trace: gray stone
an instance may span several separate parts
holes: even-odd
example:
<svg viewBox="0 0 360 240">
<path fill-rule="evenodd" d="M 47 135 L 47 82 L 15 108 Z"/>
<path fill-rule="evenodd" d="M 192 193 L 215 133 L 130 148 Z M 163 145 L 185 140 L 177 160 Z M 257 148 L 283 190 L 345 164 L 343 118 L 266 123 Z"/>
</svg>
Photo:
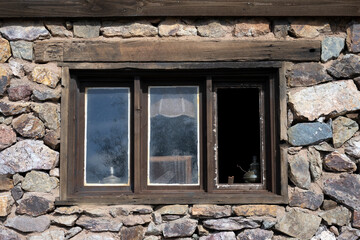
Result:
<svg viewBox="0 0 360 240">
<path fill-rule="evenodd" d="M 30 111 L 30 103 L 26 102 L 11 102 L 6 98 L 4 98 L 0 100 L 0 113 L 1 113 L 6 116 L 8 116 L 17 115 L 22 113 L 26 113 Z"/>
<path fill-rule="evenodd" d="M 344 154 L 342 154 L 338 152 L 333 152 L 325 156 L 323 163 L 324 163 L 324 168 L 330 171 L 339 172 L 351 172 L 356 171 L 357 168 L 355 163 L 349 158 Z"/>
<path fill-rule="evenodd" d="M 59 168 L 55 168 L 51 170 L 50 169 L 49 175 L 53 177 L 58 177 L 59 179 L 60 175 L 60 171 Z"/>
<path fill-rule="evenodd" d="M 17 40 L 21 40 L 32 41 L 38 39 L 42 39 L 50 37 L 50 33 L 41 23 L 29 22 L 30 21 L 22 22 L 19 21 L 17 22 L 6 21 L 8 22 L 4 23 L 0 29 L 0 33 L 7 39 L 13 41 Z"/>
<path fill-rule="evenodd" d="M 324 66 L 318 63 L 297 63 L 299 64 L 294 64 L 292 68 L 287 76 L 288 81 L 288 85 L 292 87 L 297 87 L 310 86 L 325 82 L 327 82 L 333 80 L 333 78 L 327 74 L 326 70 L 325 70 Z"/>
<path fill-rule="evenodd" d="M 69 239 L 73 237 L 82 231 L 82 228 L 77 226 L 78 227 L 74 227 L 68 230 L 65 234 L 65 239 Z"/>
<path fill-rule="evenodd" d="M 153 37 L 157 35 L 158 33 L 158 29 L 150 24 L 150 23 L 141 21 L 143 22 L 128 23 L 116 22 L 110 22 L 104 23 L 104 27 L 101 28 L 102 35 L 106 37 L 121 37 L 125 38 L 136 37 Z"/>
<path fill-rule="evenodd" d="M 43 142 L 38 140 L 23 140 L 10 147 L 6 149 L 0 153 L 0 174 L 13 174 L 17 172 L 26 172 L 35 169 L 39 170 L 40 169 L 47 170 L 51 169 L 58 163 L 59 157 L 59 153 L 52 150 L 43 144 Z"/>
<path fill-rule="evenodd" d="M 22 197 L 24 193 L 21 188 L 20 186 L 15 186 L 15 187 L 11 189 L 11 194 L 15 201 L 16 201 L 22 198 Z"/>
<path fill-rule="evenodd" d="M 188 237 L 192 235 L 195 231 L 197 226 L 197 221 L 193 219 L 182 218 L 165 224 L 164 226 L 163 233 L 164 237 L 168 238 L 173 237 Z"/>
<path fill-rule="evenodd" d="M 45 133 L 45 127 L 42 121 L 36 117 L 32 114 L 24 114 L 14 119 L 12 123 L 13 127 L 21 136 L 26 137 L 38 139 L 43 137 Z"/>
<path fill-rule="evenodd" d="M 164 228 L 164 224 L 158 225 L 156 225 L 152 222 L 150 222 L 148 226 L 146 231 L 146 235 L 158 235 L 162 234 L 163 228 Z"/>
<path fill-rule="evenodd" d="M 356 136 L 348 141 L 345 145 L 345 153 L 350 156 L 357 158 L 360 158 L 360 136 Z"/>
<path fill-rule="evenodd" d="M 331 152 L 336 150 L 328 143 L 326 142 L 322 142 L 317 145 L 313 146 L 316 150 L 323 152 Z"/>
<path fill-rule="evenodd" d="M 109 212 L 109 208 L 105 206 L 103 207 L 98 206 L 94 205 L 84 206 L 83 209 L 82 209 L 85 214 L 91 217 L 108 217 L 110 216 Z"/>
<path fill-rule="evenodd" d="M 5 228 L 2 226 L 0 226 L 0 239 L 3 240 L 21 240 L 21 238 L 15 231 Z"/>
<path fill-rule="evenodd" d="M 311 238 L 311 240 L 336 240 L 336 238 L 334 234 L 335 233 L 333 233 L 328 230 L 326 226 L 321 226 L 316 233 L 314 237 Z"/>
<path fill-rule="evenodd" d="M 200 240 L 236 240 L 235 233 L 233 232 L 218 232 L 220 233 L 215 233 L 207 236 L 203 236 L 198 239 Z"/>
<path fill-rule="evenodd" d="M 214 205 L 206 204 L 208 205 L 202 204 L 204 205 L 193 205 L 193 207 L 191 209 L 191 215 L 196 217 L 203 218 L 218 218 L 227 217 L 231 216 L 232 210 L 230 205 L 226 205 L 222 206 L 218 205 Z"/>
<path fill-rule="evenodd" d="M 57 101 L 60 99 L 61 95 L 61 88 L 59 85 L 57 88 L 53 89 L 48 88 L 44 88 L 40 89 L 41 88 L 35 89 L 33 91 L 33 99 L 39 101 Z"/>
<path fill-rule="evenodd" d="M 24 41 L 11 41 L 10 43 L 12 51 L 13 56 L 17 58 L 21 58 L 27 60 L 32 61 L 33 57 L 33 44 L 32 42 Z"/>
<path fill-rule="evenodd" d="M 162 215 L 162 220 L 165 222 L 173 221 L 179 219 L 183 217 L 180 215 L 174 215 L 168 214 L 166 215 Z"/>
<path fill-rule="evenodd" d="M 120 235 L 121 240 L 143 240 L 145 233 L 145 228 L 141 226 L 135 226 L 133 227 L 125 227 L 121 228 Z"/>
<path fill-rule="evenodd" d="M 355 111 L 360 109 L 360 93 L 352 80 L 341 81 L 331 82 L 311 87 L 291 90 L 288 94 L 289 98 L 289 103 L 292 108 L 296 118 L 305 119 L 312 121 L 322 116 L 331 116 L 340 115 L 347 112 Z"/>
<path fill-rule="evenodd" d="M 306 208 L 312 210 L 317 210 L 322 204 L 324 199 L 324 195 L 323 194 L 322 189 L 315 184 L 311 184 L 310 190 L 305 190 L 298 188 L 294 187 L 293 191 L 290 191 L 289 202 L 289 206 L 296 207 Z"/>
<path fill-rule="evenodd" d="M 338 202 L 343 204 L 351 209 L 360 210 L 360 190 L 359 192 L 360 186 L 360 175 L 352 174 L 343 174 L 338 178 L 329 178 L 324 181 L 324 193 L 334 199 Z"/>
<path fill-rule="evenodd" d="M 332 130 L 330 125 L 325 123 L 317 122 L 310 122 L 308 123 L 299 123 L 293 126 L 288 129 L 288 140 L 291 145 L 296 146 L 303 146 L 310 145 L 318 143 L 322 141 L 328 140 L 332 138 Z"/>
<path fill-rule="evenodd" d="M 55 209 L 55 213 L 57 213 L 65 215 L 79 214 L 83 212 L 83 210 L 77 206 L 73 206 L 69 207 L 60 207 Z"/>
<path fill-rule="evenodd" d="M 0 116 L 0 125 L 2 123 L 6 125 L 10 125 L 12 123 L 13 117 L 12 116 L 8 117 L 6 117 Z"/>
<path fill-rule="evenodd" d="M 278 222 L 275 226 L 275 229 L 290 236 L 301 239 L 310 239 L 316 232 L 319 227 L 321 222 L 321 218 L 317 216 L 310 214 L 302 212 L 298 212 L 293 210 L 291 210 L 284 215 Z"/>
<path fill-rule="evenodd" d="M 319 214 L 320 217 L 325 221 L 327 225 L 332 225 L 343 226 L 349 224 L 351 216 L 351 212 L 346 208 L 342 206 L 340 206 L 333 209 L 329 210 L 328 210 Z"/>
<path fill-rule="evenodd" d="M 274 233 L 272 231 L 260 229 L 246 229 L 237 236 L 237 239 L 240 240 L 271 240 L 273 236 Z"/>
<path fill-rule="evenodd" d="M 196 36 L 197 34 L 197 30 L 195 26 L 186 24 L 177 19 L 165 19 L 167 20 L 161 22 L 158 27 L 159 31 L 159 35 L 163 37 L 176 36 Z"/>
<path fill-rule="evenodd" d="M 43 121 L 46 127 L 52 130 L 57 130 L 60 126 L 60 105 L 58 104 L 50 103 L 46 102 L 41 104 L 37 103 L 33 103 L 31 104 L 31 108 L 34 112 L 38 114 L 40 119 Z"/>
<path fill-rule="evenodd" d="M 348 227 L 342 227 L 341 229 L 341 233 L 338 237 L 337 240 L 358 240 L 360 237 L 360 230 L 355 229 Z"/>
<path fill-rule="evenodd" d="M 64 226 L 70 227 L 74 226 L 77 219 L 78 219 L 78 215 L 53 215 L 51 219 L 51 222 L 57 224 Z"/>
<path fill-rule="evenodd" d="M 287 35 L 290 28 L 290 23 L 286 20 L 282 20 L 282 19 L 280 20 L 274 20 L 272 26 L 273 24 L 273 28 L 272 30 L 276 38 L 286 38 Z"/>
<path fill-rule="evenodd" d="M 27 240 L 64 240 L 65 238 L 65 234 L 64 230 L 52 229 L 50 229 L 40 234 L 34 235 L 28 237 Z"/>
<path fill-rule="evenodd" d="M 249 19 L 242 19 L 242 21 L 236 24 L 235 23 L 234 36 L 239 37 L 257 37 L 263 35 L 264 35 L 270 32 L 270 23 L 267 19 L 263 18 L 253 18 Z"/>
<path fill-rule="evenodd" d="M 16 142 L 16 134 L 12 128 L 6 125 L 2 124 L 0 124 L 0 150 L 2 150 L 10 146 L 14 143 Z M 0 167 L 1 165 L 1 159 L 0 161 Z"/>
<path fill-rule="evenodd" d="M 73 24 L 74 37 L 85 38 L 94 38 L 99 37 L 100 30 L 101 24 L 99 21 L 75 21 Z"/>
<path fill-rule="evenodd" d="M 298 187 L 302 188 L 303 189 L 310 189 L 311 179 L 309 168 L 309 162 L 307 154 L 307 151 L 304 149 L 298 153 L 294 155 L 288 155 L 289 177 L 292 182 Z"/>
<path fill-rule="evenodd" d="M 90 217 L 83 215 L 76 222 L 76 224 L 88 230 L 95 232 L 105 232 L 107 231 L 118 232 L 122 226 L 122 222 L 117 219 L 113 219 L 101 217 L 99 218 Z"/>
<path fill-rule="evenodd" d="M 360 52 L 360 24 L 355 22 L 353 22 L 347 29 L 347 36 L 346 41 L 348 49 L 351 52 L 356 53 Z"/>
<path fill-rule="evenodd" d="M 16 210 L 17 215 L 18 214 L 24 214 L 29 215 L 34 217 L 42 215 L 53 210 L 54 208 L 54 202 L 47 199 L 46 198 L 33 195 L 30 196 L 22 199 L 19 204 Z"/>
<path fill-rule="evenodd" d="M 335 60 L 327 70 L 329 74 L 336 78 L 351 78 L 356 77 L 360 75 L 360 56 L 359 56 L 352 54 L 348 54 L 343 57 L 343 58 L 339 60 Z"/>
<path fill-rule="evenodd" d="M 24 178 L 23 176 L 18 173 L 14 174 L 13 177 L 14 185 L 18 185 L 18 184 L 23 182 Z"/>
<path fill-rule="evenodd" d="M 71 31 L 67 30 L 63 22 L 59 21 L 52 21 L 50 22 L 45 22 L 45 25 L 50 32 L 53 37 L 64 37 L 69 38 L 73 37 L 73 33 Z"/>
<path fill-rule="evenodd" d="M 206 37 L 217 38 L 226 36 L 227 34 L 231 32 L 231 30 L 229 30 L 227 26 L 224 25 L 217 21 L 207 21 L 199 23 L 197 27 L 198 33 L 201 37 Z"/>
<path fill-rule="evenodd" d="M 6 226 L 25 233 L 36 232 L 42 232 L 49 228 L 50 224 L 50 219 L 46 216 L 35 217 L 25 216 L 18 216 L 10 218 L 9 218 L 5 221 L 4 225 Z"/>
<path fill-rule="evenodd" d="M 348 140 L 357 132 L 359 128 L 358 124 L 354 121 L 348 118 L 341 116 L 337 118 L 332 122 L 333 136 L 333 143 L 335 148 L 339 148 L 340 146 Z"/>
<path fill-rule="evenodd" d="M 151 206 L 143 205 L 119 205 L 111 207 L 110 211 L 110 215 L 114 217 L 120 216 L 122 215 L 127 216 L 134 213 L 141 214 L 148 214 L 153 212 L 153 210 Z"/>
<path fill-rule="evenodd" d="M 310 173 L 313 181 L 315 182 L 316 181 L 321 178 L 322 172 L 322 165 L 323 167 L 321 156 L 319 152 L 317 151 L 315 147 L 309 147 L 307 157 L 308 155 Z"/>
<path fill-rule="evenodd" d="M 341 52 L 344 48 L 345 44 L 345 39 L 340 37 L 325 37 L 322 43 L 321 60 L 324 62 L 326 62 L 331 59 L 335 59 L 339 56 Z"/>
<path fill-rule="evenodd" d="M 6 90 L 7 90 L 7 86 L 8 86 L 10 82 L 10 78 L 9 80 L 8 76 L 0 75 L 0 96 L 3 96 Z M 0 73 L 1 75 L 1 71 Z"/>
<path fill-rule="evenodd" d="M 226 231 L 230 230 L 231 231 L 235 231 L 248 228 L 257 228 L 261 225 L 257 222 L 246 218 L 240 217 L 229 217 L 231 218 L 213 219 L 203 221 L 203 226 L 210 229 L 222 231 Z"/>
<path fill-rule="evenodd" d="M 22 184 L 22 188 L 27 191 L 32 192 L 49 192 L 53 189 L 57 187 L 58 183 L 58 179 L 54 177 L 51 177 L 47 174 L 43 172 L 34 171 L 30 171 L 32 172 L 26 174 L 25 178 Z"/>
<path fill-rule="evenodd" d="M 162 215 L 184 215 L 188 213 L 188 205 L 165 205 L 167 206 L 163 206 L 156 210 L 156 212 L 161 214 Z"/>
<path fill-rule="evenodd" d="M 125 226 L 129 226 L 142 225 L 146 223 L 152 222 L 151 221 L 151 215 L 149 214 L 145 215 L 137 215 L 121 216 L 117 218 L 120 219 Z"/>
<path fill-rule="evenodd" d="M 161 214 L 157 213 L 158 212 L 154 212 L 150 215 L 152 215 L 152 219 L 155 224 L 161 224 L 162 222 L 162 218 Z"/>
<path fill-rule="evenodd" d="M 21 85 L 19 86 L 11 87 L 7 89 L 8 95 L 10 101 L 17 101 L 22 100 L 27 101 L 29 100 L 32 93 L 32 92 L 31 88 L 27 85 Z"/>
</svg>

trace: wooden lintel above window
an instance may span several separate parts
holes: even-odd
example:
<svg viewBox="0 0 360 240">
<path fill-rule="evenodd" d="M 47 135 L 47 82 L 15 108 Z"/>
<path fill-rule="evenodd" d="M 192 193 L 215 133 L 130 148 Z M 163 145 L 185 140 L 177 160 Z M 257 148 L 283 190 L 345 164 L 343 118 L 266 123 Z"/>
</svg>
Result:
<svg viewBox="0 0 360 240">
<path fill-rule="evenodd" d="M 357 0 L 260 0 L 228 0 L 224 1 L 216 0 L 144 0 L 140 1 L 98 0 L 89 1 L 85 0 L 59 1 L 49 0 L 12 0 L 10 1 L 0 1 L 1 18 L 28 17 L 34 17 L 38 18 L 49 17 L 49 18 L 58 17 L 74 18 L 79 17 L 119 17 L 128 16 L 132 17 L 145 16 L 360 16 L 360 2 Z"/>
<path fill-rule="evenodd" d="M 209 61 L 320 61 L 321 42 L 317 40 L 272 41 L 228 40 L 217 41 L 215 40 L 188 40 L 184 41 L 174 40 L 138 40 L 110 39 L 108 40 L 72 40 L 64 41 L 48 40 L 36 42 L 34 46 L 35 62 L 47 62 L 51 61 L 66 62 L 157 62 L 196 61 L 200 62 Z"/>
</svg>

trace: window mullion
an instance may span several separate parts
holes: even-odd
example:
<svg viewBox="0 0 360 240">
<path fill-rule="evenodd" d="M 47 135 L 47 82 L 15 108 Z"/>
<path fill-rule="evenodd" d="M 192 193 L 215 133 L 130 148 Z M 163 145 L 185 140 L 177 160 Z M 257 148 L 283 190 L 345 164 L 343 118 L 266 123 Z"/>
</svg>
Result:
<svg viewBox="0 0 360 240">
<path fill-rule="evenodd" d="M 140 78 L 141 77 L 138 76 L 134 77 L 134 97 L 133 114 L 134 114 L 133 118 L 134 118 L 133 122 L 134 126 L 133 125 L 134 132 L 132 141 L 134 144 L 133 159 L 134 157 L 134 166 L 132 174 L 133 174 L 134 184 L 134 193 L 139 193 L 141 188 L 141 176 L 140 171 L 141 167 L 141 130 L 140 132 L 141 126 L 141 93 Z"/>
<path fill-rule="evenodd" d="M 205 91 L 206 97 L 206 125 L 207 137 L 206 135 L 207 143 L 207 152 L 206 157 L 207 159 L 204 172 L 206 175 L 207 179 L 206 183 L 207 187 L 206 191 L 210 193 L 213 191 L 215 174 L 214 148 L 214 142 L 215 144 L 213 133 L 213 129 L 214 111 L 213 106 L 214 108 L 213 101 L 213 93 L 212 78 L 211 76 L 207 76 L 206 81 L 206 93 Z"/>
</svg>

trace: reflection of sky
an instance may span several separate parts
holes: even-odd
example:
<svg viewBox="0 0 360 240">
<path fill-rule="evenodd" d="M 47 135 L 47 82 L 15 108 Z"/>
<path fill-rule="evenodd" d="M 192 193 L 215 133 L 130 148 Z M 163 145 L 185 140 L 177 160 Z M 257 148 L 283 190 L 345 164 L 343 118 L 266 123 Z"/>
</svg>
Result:
<svg viewBox="0 0 360 240">
<path fill-rule="evenodd" d="M 128 173 L 127 169 L 128 147 L 128 108 L 129 88 L 87 88 L 87 100 L 86 151 L 86 179 L 87 183 L 98 183 L 104 178 L 110 175 L 110 168 L 113 164 L 111 162 L 114 157 L 119 157 L 122 159 L 126 159 L 122 168 L 118 166 L 113 166 L 115 171 L 114 175 L 121 178 L 123 183 L 127 183 Z M 125 149 L 126 151 L 126 156 L 115 156 L 115 155 Z"/>
<path fill-rule="evenodd" d="M 183 86 L 179 86 L 177 87 L 151 87 L 150 90 L 150 99 L 152 103 L 155 103 L 163 98 L 181 98 L 181 97 L 191 102 L 195 105 L 196 105 L 197 101 L 197 93 L 198 89 L 197 87 Z"/>
</svg>

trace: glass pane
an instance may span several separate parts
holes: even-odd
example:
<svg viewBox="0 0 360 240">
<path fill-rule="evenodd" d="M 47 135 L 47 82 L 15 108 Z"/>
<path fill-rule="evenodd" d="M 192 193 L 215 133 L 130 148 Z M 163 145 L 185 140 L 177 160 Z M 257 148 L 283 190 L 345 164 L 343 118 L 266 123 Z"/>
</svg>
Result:
<svg viewBox="0 0 360 240">
<path fill-rule="evenodd" d="M 148 142 L 149 156 L 148 177 L 149 184 L 190 184 L 194 185 L 199 184 L 199 88 L 196 86 L 174 86 L 170 87 L 149 87 L 149 125 Z"/>
<path fill-rule="evenodd" d="M 130 88 L 86 88 L 86 123 L 85 146 L 85 184 L 104 184 L 129 185 L 129 141 L 130 137 L 129 126 L 130 92 Z"/>
</svg>

